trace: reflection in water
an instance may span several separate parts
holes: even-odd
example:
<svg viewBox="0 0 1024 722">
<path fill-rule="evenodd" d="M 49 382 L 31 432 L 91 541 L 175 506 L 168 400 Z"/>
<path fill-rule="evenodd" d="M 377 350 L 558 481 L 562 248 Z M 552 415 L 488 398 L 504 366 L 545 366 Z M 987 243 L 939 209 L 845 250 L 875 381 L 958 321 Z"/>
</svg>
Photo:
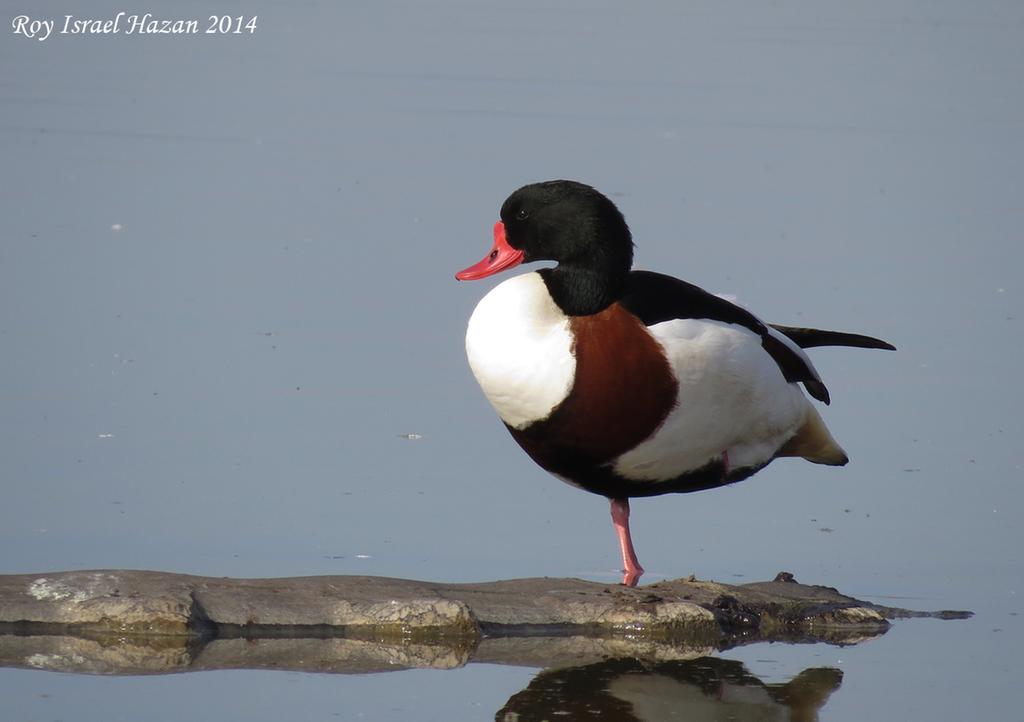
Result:
<svg viewBox="0 0 1024 722">
<path fill-rule="evenodd" d="M 494 637 L 478 641 L 459 638 L 420 643 L 348 638 L 261 638 L 229 637 L 210 639 L 181 636 L 98 636 L 90 638 L 58 634 L 33 634 L 31 629 L 6 629 L 0 624 L 0 666 L 88 674 L 144 675 L 231 669 L 285 670 L 341 674 L 363 674 L 415 668 L 452 669 L 471 663 L 548 667 L 534 678 L 526 689 L 513 696 L 496 715 L 497 722 L 523 722 L 535 720 L 598 720 L 632 722 L 666 720 L 753 720 L 811 722 L 841 683 L 843 673 L 833 668 L 807 669 L 786 684 L 766 684 L 746 670 L 741 662 L 712 657 L 710 647 L 644 640 L 578 637 Z"/>
<path fill-rule="evenodd" d="M 497 722 L 523 722 L 548 719 L 653 722 L 663 720 L 714 720 L 811 722 L 818 719 L 818 711 L 841 684 L 842 671 L 831 668 L 816 668 L 806 670 L 784 685 L 766 684 L 749 673 L 740 662 L 709 657 L 681 662 L 645 663 L 635 659 L 618 659 L 574 668 L 551 670 L 540 673 L 525 690 L 513 696 L 496 715 Z"/>
</svg>

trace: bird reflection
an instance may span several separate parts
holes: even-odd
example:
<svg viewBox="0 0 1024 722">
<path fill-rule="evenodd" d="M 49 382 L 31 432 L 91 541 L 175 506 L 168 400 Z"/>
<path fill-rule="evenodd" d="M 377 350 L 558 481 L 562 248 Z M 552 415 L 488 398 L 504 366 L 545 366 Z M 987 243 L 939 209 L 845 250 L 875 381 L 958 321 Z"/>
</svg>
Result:
<svg viewBox="0 0 1024 722">
<path fill-rule="evenodd" d="M 647 663 L 634 659 L 617 659 L 580 667 L 548 670 L 535 677 L 527 688 L 512 697 L 496 715 L 497 722 L 528 722 L 536 720 L 601 720 L 605 722 L 655 722 L 663 720 L 714 721 L 814 722 L 819 719 L 818 712 L 842 682 L 842 671 L 832 668 L 806 669 L 786 684 L 766 684 L 748 672 L 741 662 L 710 657 L 680 662 Z"/>
</svg>

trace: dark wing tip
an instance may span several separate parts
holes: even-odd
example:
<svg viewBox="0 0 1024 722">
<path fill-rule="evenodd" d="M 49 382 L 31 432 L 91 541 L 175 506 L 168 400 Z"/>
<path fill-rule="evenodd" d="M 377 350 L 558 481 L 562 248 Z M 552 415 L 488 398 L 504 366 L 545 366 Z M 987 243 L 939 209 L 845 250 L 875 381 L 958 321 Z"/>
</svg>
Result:
<svg viewBox="0 0 1024 722">
<path fill-rule="evenodd" d="M 861 334 L 825 330 L 772 324 L 773 328 L 781 332 L 803 348 L 809 348 L 823 346 L 842 346 L 896 351 L 895 346 L 881 339 Z"/>
<path fill-rule="evenodd" d="M 830 395 L 826 387 L 822 382 L 812 379 L 803 381 L 805 387 L 811 396 L 827 405 L 830 405 Z"/>
<path fill-rule="evenodd" d="M 860 334 L 844 333 L 838 333 L 841 341 L 840 345 L 862 348 L 896 351 L 897 349 L 894 345 L 878 338 Z"/>
</svg>

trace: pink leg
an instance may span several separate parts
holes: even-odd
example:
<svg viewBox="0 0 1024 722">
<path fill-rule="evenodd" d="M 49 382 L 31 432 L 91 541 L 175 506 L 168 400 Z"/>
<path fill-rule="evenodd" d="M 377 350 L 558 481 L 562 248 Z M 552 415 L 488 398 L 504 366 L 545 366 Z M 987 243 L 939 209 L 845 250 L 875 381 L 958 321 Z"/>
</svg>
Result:
<svg viewBox="0 0 1024 722">
<path fill-rule="evenodd" d="M 632 587 L 636 585 L 644 570 L 638 560 L 631 538 L 629 527 L 629 520 L 630 510 L 628 498 L 610 499 L 612 520 L 619 540 L 624 568 L 623 585 Z"/>
</svg>

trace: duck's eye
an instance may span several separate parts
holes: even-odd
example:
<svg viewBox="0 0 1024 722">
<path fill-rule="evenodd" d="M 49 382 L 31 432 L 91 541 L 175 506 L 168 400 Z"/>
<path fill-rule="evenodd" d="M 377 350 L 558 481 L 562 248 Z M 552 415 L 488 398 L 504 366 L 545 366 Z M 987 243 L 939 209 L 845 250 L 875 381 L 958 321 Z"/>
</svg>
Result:
<svg viewBox="0 0 1024 722">
<path fill-rule="evenodd" d="M 529 216 L 529 211 L 526 209 L 520 209 L 516 215 L 517 220 L 526 220 Z"/>
<path fill-rule="evenodd" d="M 495 250 L 492 250 L 488 257 L 490 262 L 493 262 L 496 258 L 498 254 L 498 249 L 493 249 Z"/>
</svg>

